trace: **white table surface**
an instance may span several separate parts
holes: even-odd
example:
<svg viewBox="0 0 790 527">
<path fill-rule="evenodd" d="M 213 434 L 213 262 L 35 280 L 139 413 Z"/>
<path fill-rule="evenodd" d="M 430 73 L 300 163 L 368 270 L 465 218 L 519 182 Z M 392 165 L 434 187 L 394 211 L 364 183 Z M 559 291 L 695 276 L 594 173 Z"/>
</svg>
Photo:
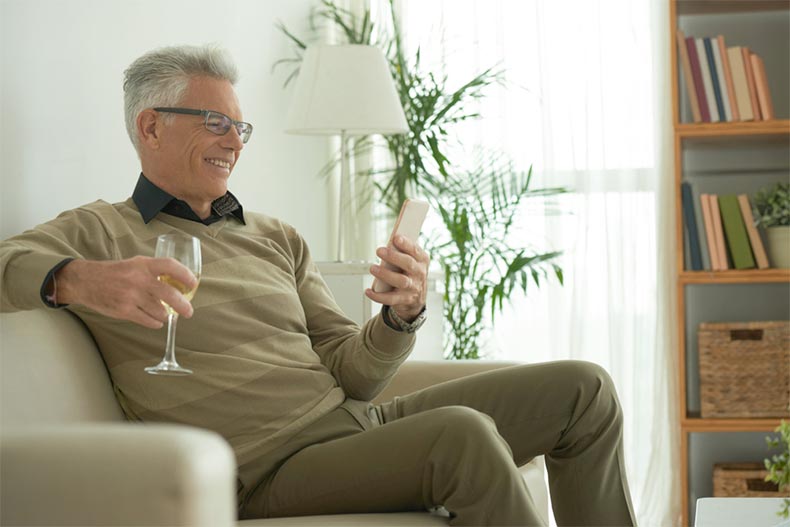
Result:
<svg viewBox="0 0 790 527">
<path fill-rule="evenodd" d="M 776 514 L 781 509 L 782 498 L 699 498 L 697 502 L 694 527 L 778 527 L 790 527 L 790 520 L 784 520 Z"/>
</svg>

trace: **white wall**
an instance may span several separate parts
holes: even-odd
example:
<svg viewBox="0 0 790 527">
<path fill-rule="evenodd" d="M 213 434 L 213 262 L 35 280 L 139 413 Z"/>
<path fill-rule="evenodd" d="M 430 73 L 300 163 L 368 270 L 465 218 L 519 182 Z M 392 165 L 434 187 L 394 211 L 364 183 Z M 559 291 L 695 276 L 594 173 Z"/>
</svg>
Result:
<svg viewBox="0 0 790 527">
<path fill-rule="evenodd" d="M 282 131 L 293 85 L 283 90 L 284 69 L 271 74 L 272 62 L 291 54 L 285 39 L 273 25 L 278 19 L 300 34 L 307 34 L 307 17 L 313 0 L 0 0 L 0 155 L 0 240 L 54 217 L 59 212 L 100 198 L 113 203 L 130 197 L 140 168 L 123 123 L 122 72 L 134 59 L 149 50 L 163 45 L 217 43 L 228 49 L 241 70 L 237 89 L 245 119 L 256 127 L 231 178 L 230 187 L 247 209 L 271 214 L 293 224 L 306 237 L 316 259 L 330 258 L 330 203 L 326 182 L 316 175 L 329 156 L 328 141 L 317 137 L 285 135 Z"/>
</svg>

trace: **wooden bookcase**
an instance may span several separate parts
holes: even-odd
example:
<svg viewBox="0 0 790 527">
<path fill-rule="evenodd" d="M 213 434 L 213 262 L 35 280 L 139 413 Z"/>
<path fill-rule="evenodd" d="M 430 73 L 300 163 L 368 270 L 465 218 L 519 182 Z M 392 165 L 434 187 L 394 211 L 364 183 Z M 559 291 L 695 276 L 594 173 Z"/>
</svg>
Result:
<svg viewBox="0 0 790 527">
<path fill-rule="evenodd" d="M 782 0 L 668 0 L 670 12 L 672 96 L 672 108 L 674 131 L 674 168 L 677 304 L 679 387 L 681 445 L 679 483 L 682 493 L 682 525 L 691 525 L 690 510 L 690 462 L 689 439 L 691 434 L 717 432 L 769 432 L 778 426 L 780 419 L 705 419 L 689 409 L 689 375 L 697 375 L 686 367 L 689 359 L 690 309 L 687 300 L 689 287 L 714 287 L 726 284 L 737 284 L 749 286 L 756 284 L 772 284 L 785 289 L 790 282 L 790 269 L 709 271 L 690 271 L 685 269 L 684 232 L 680 187 L 686 173 L 684 165 L 687 150 L 702 142 L 708 150 L 723 149 L 734 146 L 753 145 L 758 148 L 765 143 L 789 144 L 790 138 L 790 122 L 786 110 L 777 108 L 777 120 L 751 122 L 697 123 L 681 121 L 681 104 L 685 96 L 685 83 L 681 83 L 677 47 L 676 30 L 683 27 L 685 17 L 747 16 L 762 11 L 776 11 L 782 16 L 790 16 L 790 2 Z M 774 52 L 784 54 L 784 62 L 790 62 L 786 46 Z M 789 93 L 774 93 L 772 99 L 787 98 Z M 727 45 L 749 45 L 749 43 L 728 41 Z M 716 36 L 696 34 L 690 36 Z"/>
</svg>

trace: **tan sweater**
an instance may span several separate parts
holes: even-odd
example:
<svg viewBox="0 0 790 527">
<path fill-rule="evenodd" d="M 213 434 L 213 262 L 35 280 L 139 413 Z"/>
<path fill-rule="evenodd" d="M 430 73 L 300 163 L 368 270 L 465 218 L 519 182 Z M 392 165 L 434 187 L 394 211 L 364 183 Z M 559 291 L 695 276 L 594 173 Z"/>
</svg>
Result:
<svg viewBox="0 0 790 527">
<path fill-rule="evenodd" d="M 139 255 L 153 256 L 157 235 L 179 231 L 199 237 L 202 245 L 203 273 L 193 303 L 194 317 L 179 320 L 175 353 L 179 362 L 195 372 L 186 377 L 164 377 L 145 374 L 144 367 L 156 364 L 163 356 L 167 329 L 151 330 L 128 322 L 107 318 L 79 305 L 67 307 L 85 322 L 98 344 L 113 381 L 117 397 L 129 419 L 183 423 L 214 430 L 229 440 L 241 465 L 286 442 L 293 434 L 340 405 L 346 397 L 368 401 L 380 392 L 414 346 L 414 336 L 392 330 L 377 316 L 360 328 L 342 314 L 314 264 L 305 243 L 292 227 L 270 217 L 245 212 L 247 226 L 227 217 L 209 226 L 161 213 L 146 226 L 132 199 L 113 205 L 100 201 L 60 214 L 55 220 L 0 243 L 0 311 L 11 311 L 45 307 L 39 295 L 42 282 L 52 267 L 66 257 L 100 260 L 124 259 Z"/>
</svg>

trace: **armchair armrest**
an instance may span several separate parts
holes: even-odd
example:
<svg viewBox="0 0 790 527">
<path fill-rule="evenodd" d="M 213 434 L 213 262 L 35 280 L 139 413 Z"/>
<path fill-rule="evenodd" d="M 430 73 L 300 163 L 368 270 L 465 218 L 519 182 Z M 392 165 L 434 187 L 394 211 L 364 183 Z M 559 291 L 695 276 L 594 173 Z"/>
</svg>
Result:
<svg viewBox="0 0 790 527">
<path fill-rule="evenodd" d="M 218 434 L 185 426 L 163 425 L 138 425 L 126 423 L 92 423 L 69 426 L 27 428 L 4 432 L 0 441 L 0 523 L 7 525 L 175 525 L 230 527 L 236 522 L 236 498 L 235 459 L 229 445 Z"/>
<path fill-rule="evenodd" d="M 401 396 L 443 382 L 487 371 L 518 364 L 514 362 L 470 360 L 448 360 L 428 361 L 408 360 L 403 363 L 386 388 L 374 399 L 372 403 L 377 404 L 391 400 L 394 396 Z"/>
</svg>

